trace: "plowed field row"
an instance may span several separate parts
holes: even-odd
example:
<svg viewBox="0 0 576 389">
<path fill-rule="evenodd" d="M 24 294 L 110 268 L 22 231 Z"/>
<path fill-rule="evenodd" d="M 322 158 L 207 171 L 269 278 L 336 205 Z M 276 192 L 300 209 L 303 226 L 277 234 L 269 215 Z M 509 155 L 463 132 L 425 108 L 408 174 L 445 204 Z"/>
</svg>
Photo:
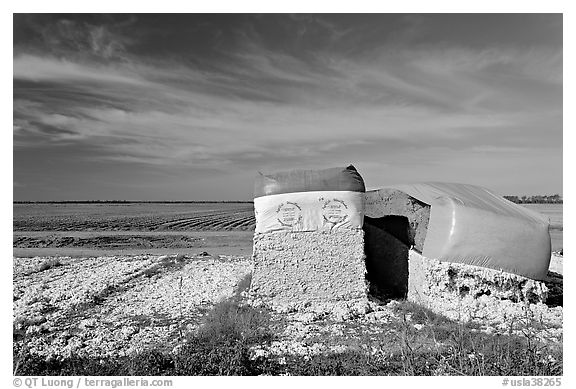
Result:
<svg viewBox="0 0 576 389">
<path fill-rule="evenodd" d="M 161 224 L 156 227 L 156 229 L 167 230 L 182 230 L 223 229 L 239 229 L 244 230 L 254 228 L 255 224 L 255 220 L 254 215 L 248 212 L 240 212 L 233 214 L 207 215 L 201 215 L 193 218 L 180 220 Z"/>
<path fill-rule="evenodd" d="M 255 228 L 255 221 L 252 203 L 246 204 L 158 204 L 99 205 L 85 204 L 14 204 L 14 212 L 13 227 L 15 231 L 163 231 L 236 230 L 247 231 Z"/>
</svg>

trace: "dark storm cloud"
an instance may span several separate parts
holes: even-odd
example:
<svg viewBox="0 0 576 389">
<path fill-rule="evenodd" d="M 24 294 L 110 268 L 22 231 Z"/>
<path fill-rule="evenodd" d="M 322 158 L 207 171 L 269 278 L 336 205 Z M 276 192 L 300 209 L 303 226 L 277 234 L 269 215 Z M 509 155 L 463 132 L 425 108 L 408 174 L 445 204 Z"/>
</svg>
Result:
<svg viewBox="0 0 576 389">
<path fill-rule="evenodd" d="M 398 167 L 389 179 L 397 181 L 419 166 L 429 179 L 448 179 L 452 181 L 467 179 L 473 170 L 481 183 L 491 187 L 490 173 L 498 166 L 513 166 L 515 183 L 499 176 L 491 179 L 500 191 L 545 191 L 550 184 L 561 190 L 562 106 L 562 15 L 440 15 L 355 14 L 311 15 L 206 15 L 147 14 L 143 15 L 14 15 L 14 169 L 16 198 L 30 195 L 23 188 L 39 176 L 55 176 L 55 170 L 43 170 L 40 155 L 57 162 L 60 191 L 64 194 L 83 174 L 108 182 L 105 190 L 87 181 L 85 197 L 120 198 L 125 191 L 142 194 L 143 198 L 162 198 L 164 191 L 153 183 L 173 185 L 179 198 L 210 197 L 227 182 L 241 186 L 228 193 L 218 192 L 222 198 L 249 198 L 251 176 L 255 170 L 321 166 L 355 162 L 367 176 L 379 178 L 384 165 Z M 516 171 L 523 165 L 532 165 L 535 160 L 552 171 L 541 183 L 535 183 L 531 174 Z M 136 191 L 142 180 L 148 181 L 146 193 Z M 45 196 L 57 197 L 58 189 Z"/>
</svg>

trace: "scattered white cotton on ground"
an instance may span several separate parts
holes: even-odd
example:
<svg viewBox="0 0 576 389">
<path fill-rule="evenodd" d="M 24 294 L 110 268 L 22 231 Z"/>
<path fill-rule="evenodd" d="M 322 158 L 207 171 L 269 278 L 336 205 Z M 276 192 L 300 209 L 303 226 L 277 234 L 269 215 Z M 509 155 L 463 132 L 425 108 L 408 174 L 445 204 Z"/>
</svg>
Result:
<svg viewBox="0 0 576 389">
<path fill-rule="evenodd" d="M 156 343 L 161 344 L 197 327 L 201 314 L 214 304 L 233 295 L 235 286 L 241 279 L 252 271 L 252 264 L 243 257 L 197 258 L 187 259 L 177 268 L 158 266 L 166 263 L 166 257 L 136 256 L 132 257 L 107 257 L 74 259 L 62 258 L 61 266 L 30 274 L 29 269 L 48 258 L 14 259 L 14 327 L 16 331 L 27 331 L 26 340 L 31 353 L 49 357 L 83 356 L 96 357 L 125 355 Z"/>
<path fill-rule="evenodd" d="M 333 315 L 328 311 L 280 313 L 274 311 L 273 316 L 281 316 L 285 325 L 283 329 L 276 334 L 276 339 L 269 345 L 260 345 L 252 348 L 252 357 L 255 358 L 260 356 L 278 358 L 288 355 L 299 356 L 307 359 L 315 355 L 330 353 L 340 353 L 348 351 L 357 351 L 366 352 L 373 355 L 380 351 L 378 346 L 384 333 L 394 338 L 399 337 L 397 324 L 403 320 L 400 314 L 395 311 L 394 307 L 400 303 L 393 300 L 387 304 L 383 305 L 370 301 L 367 305 L 365 313 L 352 315 L 345 318 L 339 318 Z"/>
<path fill-rule="evenodd" d="M 253 271 L 253 260 L 244 257 L 206 256 L 179 258 L 175 256 L 156 256 L 142 255 L 89 258 L 13 258 L 13 305 L 14 331 L 24 335 L 29 352 L 47 358 L 62 358 L 73 356 L 96 358 L 128 355 L 155 344 L 173 347 L 180 343 L 180 334 L 195 331 L 208 310 L 216 303 L 231 296 L 240 280 Z M 254 354 L 279 355 L 285 353 L 308 356 L 326 352 L 341 352 L 361 348 L 370 353 L 378 353 L 378 336 L 389 334 L 399 322 L 405 321 L 416 330 L 424 331 L 426 324 L 411 322 L 411 315 L 400 316 L 394 308 L 400 302 L 393 300 L 386 304 L 369 301 L 347 301 L 323 303 L 317 299 L 309 300 L 303 297 L 297 306 L 277 306 L 273 314 L 283 325 L 270 346 L 254 347 Z M 524 305 L 483 295 L 475 298 L 469 293 L 468 300 L 438 294 L 436 310 L 450 317 L 459 310 L 478 313 L 472 319 L 479 323 L 481 331 L 496 334 L 508 334 L 513 323 L 513 333 L 519 333 L 522 320 L 533 325 L 526 327 L 538 340 L 562 342 L 562 306 L 551 308 L 541 303 Z M 245 301 L 256 306 L 268 306 L 269 301 L 245 292 Z"/>
</svg>

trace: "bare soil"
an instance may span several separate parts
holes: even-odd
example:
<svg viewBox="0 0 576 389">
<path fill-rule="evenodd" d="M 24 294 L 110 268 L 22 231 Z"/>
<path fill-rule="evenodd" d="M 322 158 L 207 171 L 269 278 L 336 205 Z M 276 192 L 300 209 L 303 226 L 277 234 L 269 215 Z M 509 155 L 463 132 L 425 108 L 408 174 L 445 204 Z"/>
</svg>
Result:
<svg viewBox="0 0 576 389">
<path fill-rule="evenodd" d="M 66 204 L 13 204 L 13 230 L 18 231 L 177 231 L 203 230 L 218 231 L 224 230 L 229 231 L 236 230 L 245 231 L 254 229 L 255 223 L 252 203 L 142 203 L 110 204 Z"/>
<path fill-rule="evenodd" d="M 125 255 L 181 253 L 190 255 L 215 251 L 220 254 L 250 256 L 252 251 L 252 239 L 255 222 L 252 203 L 232 203 L 210 204 L 206 203 L 182 204 L 156 204 L 128 203 L 126 204 L 14 204 L 13 232 L 13 256 L 18 257 L 49 256 L 96 256 L 116 254 Z"/>
</svg>

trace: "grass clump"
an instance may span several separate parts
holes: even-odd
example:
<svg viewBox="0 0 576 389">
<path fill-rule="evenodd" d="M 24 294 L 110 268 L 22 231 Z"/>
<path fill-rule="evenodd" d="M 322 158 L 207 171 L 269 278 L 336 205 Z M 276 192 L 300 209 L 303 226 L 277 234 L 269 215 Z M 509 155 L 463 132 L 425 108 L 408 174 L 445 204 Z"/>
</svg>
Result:
<svg viewBox="0 0 576 389">
<path fill-rule="evenodd" d="M 247 282 L 241 282 L 235 296 L 218 304 L 208 313 L 198 331 L 188 336 L 186 341 L 176 354 L 174 358 L 174 375 L 253 375 L 260 374 L 263 370 L 260 365 L 263 360 L 250 360 L 250 347 L 260 344 L 267 343 L 273 338 L 270 332 L 270 315 L 264 310 L 240 304 L 239 296 Z"/>
<path fill-rule="evenodd" d="M 271 335 L 268 331 L 270 321 L 270 317 L 266 311 L 248 306 L 243 306 L 234 301 L 225 301 L 216 305 L 208 314 L 203 325 L 199 328 L 198 333 L 193 336 L 208 342 L 214 342 L 228 340 L 237 340 L 252 343 L 264 342 L 271 339 Z"/>
</svg>

